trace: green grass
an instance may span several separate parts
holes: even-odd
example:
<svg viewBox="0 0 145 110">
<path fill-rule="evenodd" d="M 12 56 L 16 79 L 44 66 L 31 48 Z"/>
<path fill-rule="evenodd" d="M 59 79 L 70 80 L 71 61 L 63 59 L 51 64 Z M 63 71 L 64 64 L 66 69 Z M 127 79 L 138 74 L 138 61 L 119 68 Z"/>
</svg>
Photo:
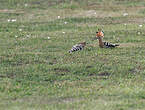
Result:
<svg viewBox="0 0 145 110">
<path fill-rule="evenodd" d="M 91 0 L 72 0 L 71 2 L 67 0 L 64 1 L 52 0 L 0 0 L 0 110 L 78 110 L 144 110 L 145 106 L 145 59 L 144 55 L 145 51 L 144 37 L 145 33 L 144 18 L 144 0 L 141 1 L 137 0 Z M 98 28 L 103 28 L 105 35 L 104 40 L 109 42 L 121 44 L 118 48 L 111 49 L 99 48 L 97 40 L 92 40 Z M 67 52 L 73 45 L 86 40 L 88 44 L 84 50 L 70 54 Z M 127 16 L 122 16 L 126 11 L 129 15 Z M 9 21 L 16 18 L 16 22 Z M 138 25 L 144 25 L 141 27 Z"/>
</svg>

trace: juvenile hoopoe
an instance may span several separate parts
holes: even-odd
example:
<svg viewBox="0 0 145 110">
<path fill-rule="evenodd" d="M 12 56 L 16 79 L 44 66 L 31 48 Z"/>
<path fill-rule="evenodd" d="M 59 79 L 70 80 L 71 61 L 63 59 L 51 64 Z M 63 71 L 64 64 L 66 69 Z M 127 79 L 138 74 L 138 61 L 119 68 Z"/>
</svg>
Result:
<svg viewBox="0 0 145 110">
<path fill-rule="evenodd" d="M 104 36 L 104 32 L 100 29 L 99 28 L 97 33 L 96 31 L 96 38 L 97 38 L 99 42 L 99 46 L 102 48 L 105 48 L 103 47 L 108 48 L 113 48 L 120 45 L 116 44 L 114 44 L 107 42 L 103 42 L 102 39 Z"/>
<path fill-rule="evenodd" d="M 69 54 L 70 53 L 81 50 L 86 46 L 86 42 L 83 42 L 79 43 L 73 46 L 71 50 L 69 50 Z"/>
</svg>

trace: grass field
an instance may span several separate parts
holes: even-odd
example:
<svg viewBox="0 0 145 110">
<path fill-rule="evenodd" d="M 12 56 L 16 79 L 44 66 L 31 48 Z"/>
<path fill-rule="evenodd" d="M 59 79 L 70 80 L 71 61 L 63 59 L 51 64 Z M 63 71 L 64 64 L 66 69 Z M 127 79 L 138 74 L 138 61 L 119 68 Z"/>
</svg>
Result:
<svg viewBox="0 0 145 110">
<path fill-rule="evenodd" d="M 0 0 L 0 110 L 145 110 L 145 24 L 145 0 Z M 105 35 L 104 40 L 109 42 L 121 44 L 118 48 L 111 49 L 99 48 L 97 40 L 92 40 L 98 28 L 103 28 Z M 76 52 L 70 55 L 68 51 L 73 45 L 86 40 L 88 43 L 87 47 L 82 51 Z"/>
</svg>

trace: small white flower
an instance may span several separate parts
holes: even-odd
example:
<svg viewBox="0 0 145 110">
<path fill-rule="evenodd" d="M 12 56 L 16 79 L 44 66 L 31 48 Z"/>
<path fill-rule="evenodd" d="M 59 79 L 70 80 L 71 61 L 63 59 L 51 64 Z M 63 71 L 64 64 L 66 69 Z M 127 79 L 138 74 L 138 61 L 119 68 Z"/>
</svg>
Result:
<svg viewBox="0 0 145 110">
<path fill-rule="evenodd" d="M 15 22 L 16 22 L 16 19 L 13 19 L 10 21 Z"/>
<path fill-rule="evenodd" d="M 64 24 L 67 24 L 69 22 L 64 22 Z"/>
<path fill-rule="evenodd" d="M 65 34 L 65 32 L 61 32 L 64 34 Z"/>
<path fill-rule="evenodd" d="M 124 25 L 126 26 L 128 24 L 125 23 Z"/>
<path fill-rule="evenodd" d="M 107 106 L 107 103 L 105 101 L 104 105 Z"/>
<path fill-rule="evenodd" d="M 30 35 L 26 35 L 26 37 L 30 37 Z"/>
<path fill-rule="evenodd" d="M 9 19 L 6 21 L 10 22 L 12 20 Z"/>
<path fill-rule="evenodd" d="M 25 4 L 25 7 L 29 6 L 27 5 L 29 4 Z"/>
<path fill-rule="evenodd" d="M 48 41 L 50 38 L 51 37 L 48 37 Z"/>
<path fill-rule="evenodd" d="M 19 31 L 22 31 L 22 29 L 19 29 Z"/>
<path fill-rule="evenodd" d="M 142 33 L 139 32 L 136 34 L 140 35 Z"/>
<path fill-rule="evenodd" d="M 139 25 L 139 27 L 142 27 L 144 25 Z"/>
<path fill-rule="evenodd" d="M 128 13 L 124 13 L 123 16 L 128 16 Z"/>
<path fill-rule="evenodd" d="M 15 35 L 16 38 L 19 36 Z"/>
<path fill-rule="evenodd" d="M 96 15 L 96 11 L 94 14 Z"/>
<path fill-rule="evenodd" d="M 56 17 L 59 19 L 60 19 L 60 16 Z"/>
</svg>

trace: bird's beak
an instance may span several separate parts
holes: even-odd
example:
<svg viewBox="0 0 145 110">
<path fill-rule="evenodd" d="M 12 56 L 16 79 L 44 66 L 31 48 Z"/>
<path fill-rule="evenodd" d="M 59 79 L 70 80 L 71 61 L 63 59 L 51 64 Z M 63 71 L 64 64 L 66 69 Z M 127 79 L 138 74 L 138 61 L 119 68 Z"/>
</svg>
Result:
<svg viewBox="0 0 145 110">
<path fill-rule="evenodd" d="M 99 37 L 96 37 L 96 39 L 99 39 Z"/>
</svg>

